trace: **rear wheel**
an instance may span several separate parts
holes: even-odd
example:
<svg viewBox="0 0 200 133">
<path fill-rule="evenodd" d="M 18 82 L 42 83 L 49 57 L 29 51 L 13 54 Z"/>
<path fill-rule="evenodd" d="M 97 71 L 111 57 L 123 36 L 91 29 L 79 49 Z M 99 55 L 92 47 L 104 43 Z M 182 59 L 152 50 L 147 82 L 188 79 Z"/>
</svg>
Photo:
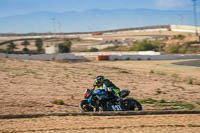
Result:
<svg viewBox="0 0 200 133">
<path fill-rule="evenodd" d="M 142 110 L 142 106 L 137 100 L 128 98 L 129 99 L 125 99 L 124 101 L 124 105 L 126 109 L 126 110 L 131 111 L 138 111 Z"/>
<path fill-rule="evenodd" d="M 94 111 L 93 107 L 91 107 L 87 100 L 82 100 L 80 104 L 80 108 L 82 112 L 93 112 Z"/>
</svg>

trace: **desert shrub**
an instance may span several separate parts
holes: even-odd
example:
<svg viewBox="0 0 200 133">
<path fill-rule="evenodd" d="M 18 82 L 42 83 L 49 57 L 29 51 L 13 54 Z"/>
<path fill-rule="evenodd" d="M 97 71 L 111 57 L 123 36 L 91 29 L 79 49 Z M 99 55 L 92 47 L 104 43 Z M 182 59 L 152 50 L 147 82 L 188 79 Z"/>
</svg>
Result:
<svg viewBox="0 0 200 133">
<path fill-rule="evenodd" d="M 71 50 L 71 46 L 72 44 L 70 40 L 68 40 L 63 43 L 58 44 L 59 52 L 60 53 L 69 53 Z"/>
<path fill-rule="evenodd" d="M 185 36 L 180 34 L 178 35 L 174 35 L 172 39 L 177 39 L 181 40 L 185 39 Z"/>
<path fill-rule="evenodd" d="M 153 104 L 157 102 L 157 100 L 151 98 L 148 98 L 144 99 L 138 99 L 139 102 L 145 104 Z"/>
<path fill-rule="evenodd" d="M 190 78 L 188 81 L 188 84 L 192 85 L 193 83 L 193 79 Z"/>
<path fill-rule="evenodd" d="M 126 74 L 130 72 L 123 70 L 121 71 L 119 72 L 121 73 L 123 73 Z"/>
<path fill-rule="evenodd" d="M 200 105 L 200 102 L 198 101 L 197 100 L 196 104 Z"/>
<path fill-rule="evenodd" d="M 138 99 L 139 102 L 143 104 L 151 104 L 155 107 L 163 107 L 173 109 L 178 109 L 191 110 L 195 109 L 195 105 L 189 103 L 185 103 L 180 101 L 167 101 L 163 99 L 159 100 L 151 99 L 152 98 L 149 98 L 145 99 Z"/>
<path fill-rule="evenodd" d="M 12 129 L 8 130 L 2 129 L 4 130 L 0 130 L 0 133 L 17 133 L 17 131 L 15 130 L 10 130 Z"/>
<path fill-rule="evenodd" d="M 179 50 L 180 46 L 178 45 L 169 45 L 165 50 L 166 53 L 179 53 Z"/>
<path fill-rule="evenodd" d="M 92 52 L 97 52 L 100 51 L 96 48 L 91 48 L 87 51 Z"/>
<path fill-rule="evenodd" d="M 156 91 L 156 95 L 158 95 L 162 93 L 162 92 L 159 87 L 158 89 L 157 87 Z"/>
<path fill-rule="evenodd" d="M 159 102 L 154 105 L 155 106 L 166 107 L 170 107 L 172 109 L 178 109 L 191 110 L 195 108 L 195 106 L 193 104 L 185 103 L 178 101 L 174 101 L 176 102 L 167 102 L 163 103 Z"/>
<path fill-rule="evenodd" d="M 16 45 L 12 42 L 10 42 L 8 46 L 7 44 L 7 51 L 8 53 L 12 53 L 16 47 Z"/>
<path fill-rule="evenodd" d="M 197 53 L 199 51 L 198 47 L 191 46 L 190 42 L 186 42 L 186 43 L 182 45 L 179 49 L 179 53 L 184 53 L 182 54 L 189 53 Z"/>
<path fill-rule="evenodd" d="M 161 103 L 167 103 L 167 101 L 163 99 L 162 99 L 158 102 Z"/>
<path fill-rule="evenodd" d="M 193 53 L 198 53 L 200 50 L 199 48 L 195 47 L 188 47 L 186 53 L 190 54 Z"/>
<path fill-rule="evenodd" d="M 189 46 L 188 44 L 186 44 L 182 45 L 179 49 L 178 52 L 184 54 L 188 52 Z"/>
<path fill-rule="evenodd" d="M 154 73 L 154 70 L 150 70 L 150 73 Z"/>
<path fill-rule="evenodd" d="M 176 53 L 185 54 L 198 53 L 200 49 L 199 47 L 191 46 L 192 45 L 188 42 L 185 43 L 181 45 L 178 44 L 174 45 L 170 45 L 164 49 L 164 52 L 167 53 Z"/>
<path fill-rule="evenodd" d="M 130 49 L 132 51 L 152 51 L 150 50 L 154 51 L 158 51 L 159 49 L 159 44 L 160 46 L 159 42 L 153 41 L 145 40 L 143 41 L 133 45 Z"/>
<path fill-rule="evenodd" d="M 59 99 L 55 100 L 51 103 L 58 105 L 64 105 L 64 101 Z"/>
</svg>

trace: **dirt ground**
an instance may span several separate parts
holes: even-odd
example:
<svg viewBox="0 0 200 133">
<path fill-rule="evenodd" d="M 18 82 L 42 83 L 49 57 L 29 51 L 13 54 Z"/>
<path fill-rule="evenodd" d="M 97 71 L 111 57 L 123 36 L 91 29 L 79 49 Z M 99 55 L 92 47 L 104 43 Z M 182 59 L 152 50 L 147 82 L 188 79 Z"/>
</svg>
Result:
<svg viewBox="0 0 200 133">
<path fill-rule="evenodd" d="M 0 115 L 29 114 L 71 112 L 79 112 L 79 102 L 83 99 L 83 95 L 86 88 L 91 88 L 94 81 L 95 76 L 99 75 L 103 75 L 113 81 L 116 85 L 122 89 L 125 88 L 131 90 L 131 96 L 139 100 L 150 98 L 155 100 L 178 101 L 195 105 L 194 110 L 200 110 L 200 95 L 199 91 L 200 87 L 200 67 L 182 66 L 188 62 L 178 61 L 109 61 L 97 62 L 93 61 L 89 62 L 77 62 L 43 61 L 33 61 L 9 59 L 0 59 Z M 54 116 L 36 118 L 12 119 L 0 119 L 0 133 L 16 133 L 20 132 L 33 133 L 31 132 L 40 133 L 55 133 L 78 132 L 85 132 L 89 133 L 98 132 L 105 132 L 109 133 L 114 132 L 118 133 L 119 132 L 131 133 L 133 132 L 142 133 L 146 132 L 151 133 L 189 133 L 199 133 L 200 127 L 200 115 L 191 114 L 185 115 L 148 115 L 126 116 L 64 116 L 60 117 Z M 170 106 L 155 106 L 155 104 L 150 104 L 142 103 L 144 110 L 167 110 L 171 109 Z M 59 99 L 63 100 L 65 104 L 63 105 L 57 105 L 52 103 L 53 101 Z M 188 60 L 189 63 L 198 64 L 199 61 L 193 60 Z M 181 65 L 175 65 L 171 63 L 181 62 Z"/>
<path fill-rule="evenodd" d="M 97 62 L 93 61 L 89 62 L 66 62 L 44 61 L 33 61 L 9 59 L 0 59 L 0 115 L 19 114 L 51 113 L 68 112 L 78 112 L 80 111 L 78 107 L 80 102 L 83 98 L 84 94 L 86 88 L 91 88 L 94 81 L 95 76 L 99 75 L 103 75 L 113 81 L 116 85 L 122 89 L 129 89 L 131 92 L 130 96 L 138 100 L 150 98 L 155 100 L 176 101 L 192 104 L 195 106 L 194 110 L 199 110 L 200 106 L 200 95 L 199 91 L 200 87 L 200 67 L 179 66 L 171 64 L 171 63 L 180 61 L 110 61 Z M 169 106 L 155 106 L 155 104 L 142 104 L 145 111 L 146 110 L 156 110 L 171 109 Z M 51 103 L 59 98 L 64 101 L 65 105 L 58 105 Z"/>
<path fill-rule="evenodd" d="M 107 133 L 137 133 L 181 133 L 199 133 L 200 129 L 200 115 L 146 115 L 142 116 L 78 116 L 56 117 L 45 117 L 29 119 L 16 119 L 0 120 L 0 133 L 16 133 L 20 132 L 33 133 L 65 133 L 69 132 L 74 133 L 74 132 L 79 133 L 79 132 L 84 133 L 98 133 L 102 132 Z"/>
</svg>

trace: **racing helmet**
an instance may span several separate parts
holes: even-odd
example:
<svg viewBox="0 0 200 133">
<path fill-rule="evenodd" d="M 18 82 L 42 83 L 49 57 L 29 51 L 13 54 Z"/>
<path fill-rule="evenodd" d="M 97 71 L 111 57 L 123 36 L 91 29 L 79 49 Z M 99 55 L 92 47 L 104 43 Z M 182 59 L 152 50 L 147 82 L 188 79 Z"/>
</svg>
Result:
<svg viewBox="0 0 200 133">
<path fill-rule="evenodd" d="M 98 87 L 100 87 L 102 84 L 103 86 L 104 76 L 97 76 L 95 80 L 95 85 Z"/>
</svg>

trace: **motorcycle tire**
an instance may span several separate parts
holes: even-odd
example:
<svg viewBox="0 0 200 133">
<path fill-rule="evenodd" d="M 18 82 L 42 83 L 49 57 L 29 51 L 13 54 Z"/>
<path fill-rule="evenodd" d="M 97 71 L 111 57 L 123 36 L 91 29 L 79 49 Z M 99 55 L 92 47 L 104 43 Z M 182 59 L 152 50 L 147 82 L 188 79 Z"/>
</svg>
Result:
<svg viewBox="0 0 200 133">
<path fill-rule="evenodd" d="M 91 107 L 87 100 L 82 100 L 80 104 L 80 110 L 83 112 L 93 112 L 94 111 L 93 107 Z"/>
<path fill-rule="evenodd" d="M 138 101 L 134 99 L 129 98 L 124 100 L 124 105 L 127 111 L 141 111 L 142 110 L 142 106 Z"/>
</svg>

